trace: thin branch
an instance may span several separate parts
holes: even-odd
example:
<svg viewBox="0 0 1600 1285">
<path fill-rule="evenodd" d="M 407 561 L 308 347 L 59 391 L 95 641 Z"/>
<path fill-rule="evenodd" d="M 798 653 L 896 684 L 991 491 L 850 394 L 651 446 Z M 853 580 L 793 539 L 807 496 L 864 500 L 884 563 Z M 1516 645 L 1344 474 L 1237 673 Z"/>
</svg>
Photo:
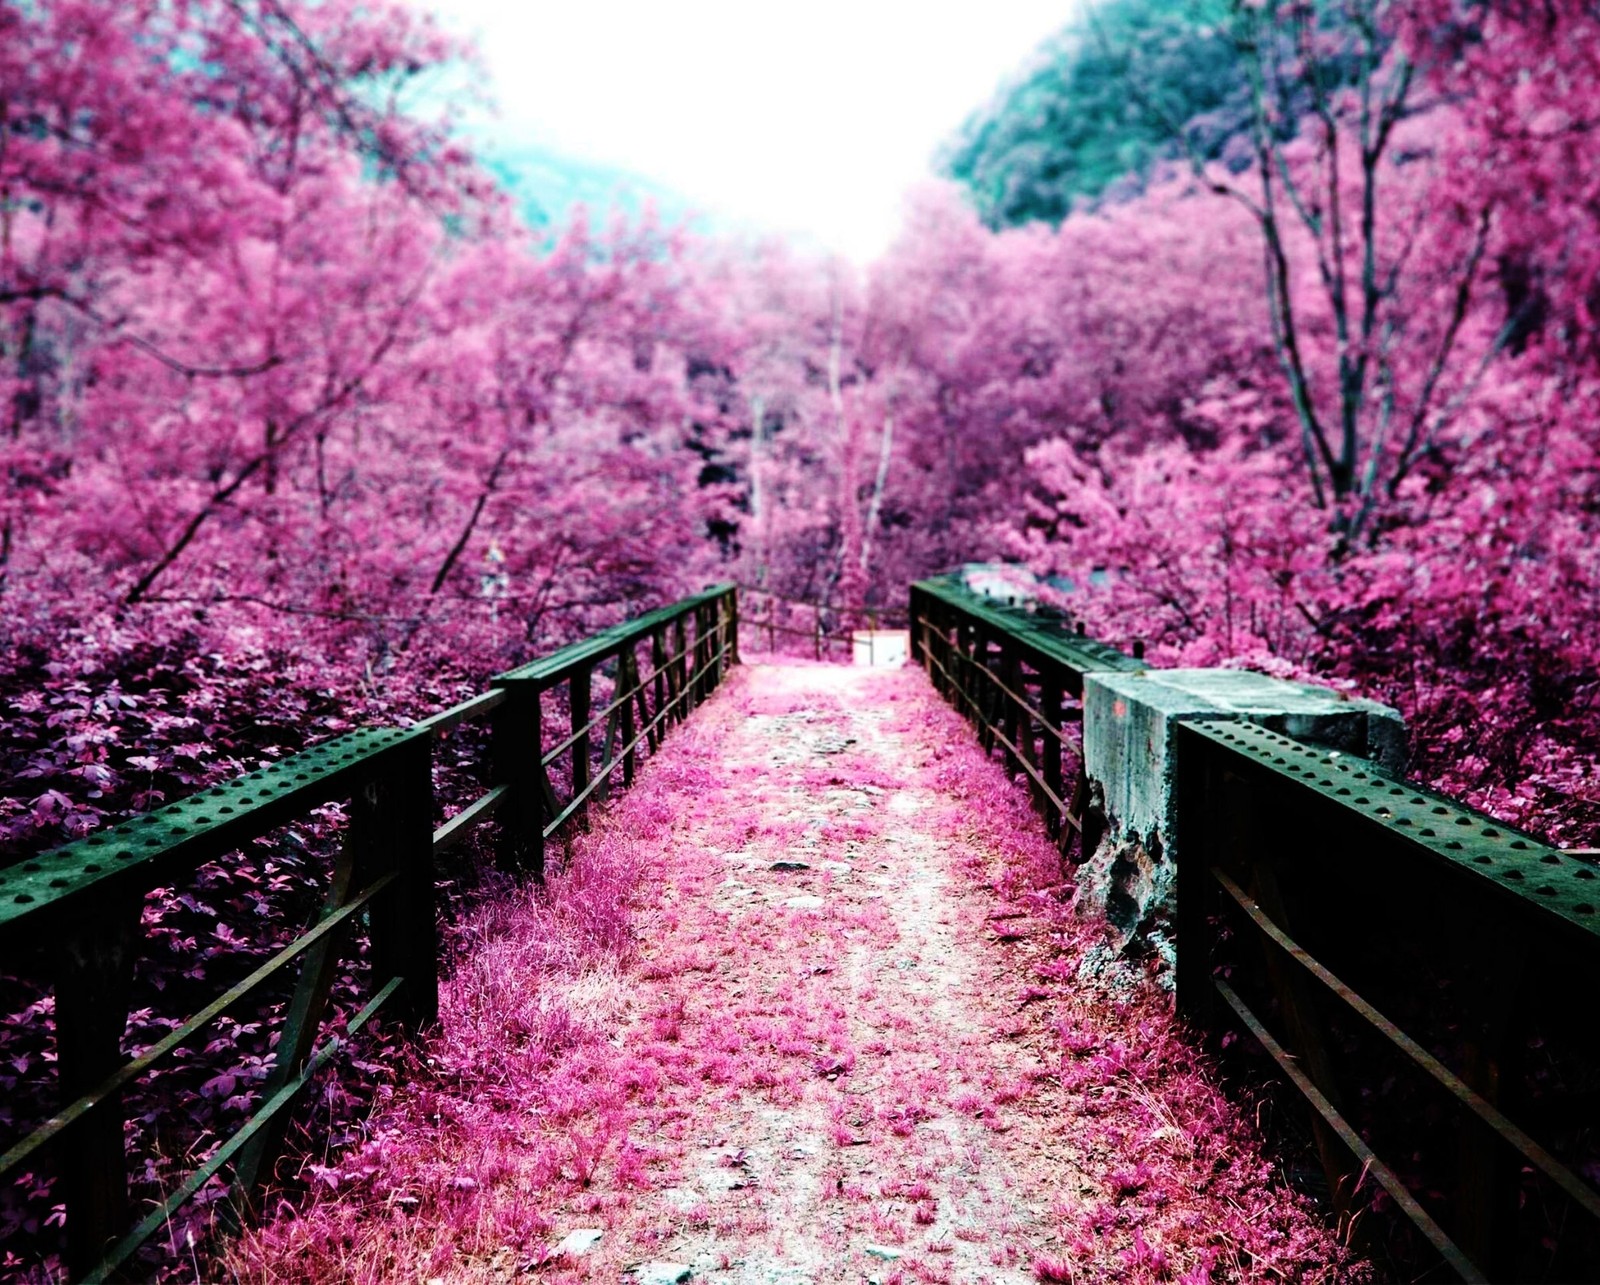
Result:
<svg viewBox="0 0 1600 1285">
<path fill-rule="evenodd" d="M 1492 207 L 1486 207 L 1480 214 L 1478 228 L 1466 267 L 1458 284 L 1449 319 L 1438 351 L 1426 375 L 1409 423 L 1395 473 L 1387 488 L 1391 499 L 1411 468 L 1437 388 L 1470 308 L 1478 270 L 1486 250 Z M 1498 351 L 1504 340 L 1500 338 L 1491 350 L 1491 356 Z M 1509 321 L 1501 333 L 1509 338 Z"/>
<path fill-rule="evenodd" d="M 229 502 L 249 478 L 266 466 L 309 422 L 336 409 L 356 393 L 386 356 L 398 338 L 402 321 L 409 315 L 432 270 L 431 263 L 411 291 L 401 300 L 385 332 L 360 370 L 341 382 L 336 381 L 330 371 L 324 396 L 317 404 L 297 416 L 269 446 L 246 463 L 230 483 L 216 489 L 184 527 L 177 538 L 144 575 L 139 578 L 123 600 L 128 606 L 141 601 L 155 583 L 178 559 L 193 541 L 208 518 Z"/>
<path fill-rule="evenodd" d="M 64 304 L 113 333 L 119 342 L 126 343 L 175 372 L 188 378 L 245 378 L 266 372 L 283 363 L 284 358 L 273 356 L 258 362 L 235 366 L 196 365 L 173 356 L 152 341 L 134 333 L 123 330 L 124 321 L 107 317 L 86 301 L 57 286 L 34 286 L 0 291 L 0 305 L 11 302 L 55 300 Z"/>
<path fill-rule="evenodd" d="M 489 499 L 495 490 L 500 476 L 512 453 L 513 447 L 509 445 L 503 448 L 493 464 L 459 536 L 452 546 L 434 578 L 429 589 L 430 595 L 437 594 L 446 582 L 451 572 L 469 543 Z"/>
</svg>

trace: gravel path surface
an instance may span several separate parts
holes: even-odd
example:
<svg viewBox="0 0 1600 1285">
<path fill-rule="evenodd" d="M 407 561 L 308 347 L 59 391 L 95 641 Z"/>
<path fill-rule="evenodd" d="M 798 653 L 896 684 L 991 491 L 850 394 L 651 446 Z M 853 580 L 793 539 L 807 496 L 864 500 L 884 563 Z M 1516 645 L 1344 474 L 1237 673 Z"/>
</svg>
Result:
<svg viewBox="0 0 1600 1285">
<path fill-rule="evenodd" d="M 607 1239 L 606 1254 L 620 1266 L 643 1253 L 736 1283 L 859 1280 L 902 1272 L 966 1280 L 1031 1281 L 1034 1258 L 1054 1244 L 1052 1202 L 1083 1183 L 1070 1148 L 1051 1126 L 1049 1036 L 1028 1009 L 1027 941 L 1042 928 L 1018 907 L 997 901 L 987 854 L 952 802 L 916 779 L 939 750 L 904 704 L 917 677 L 840 667 L 763 667 L 747 670 L 748 703 L 709 735 L 726 778 L 699 806 L 749 816 L 749 834 L 737 846 L 707 845 L 692 825 L 677 838 L 675 894 L 642 924 L 644 983 L 621 1039 L 654 1048 L 660 1013 L 672 1013 L 679 1043 L 720 1045 L 730 1059 L 759 1062 L 755 1085 L 730 1065 L 731 1079 L 675 1085 L 631 1131 L 673 1180 Z M 679 968 L 688 930 L 696 965 Z"/>
</svg>

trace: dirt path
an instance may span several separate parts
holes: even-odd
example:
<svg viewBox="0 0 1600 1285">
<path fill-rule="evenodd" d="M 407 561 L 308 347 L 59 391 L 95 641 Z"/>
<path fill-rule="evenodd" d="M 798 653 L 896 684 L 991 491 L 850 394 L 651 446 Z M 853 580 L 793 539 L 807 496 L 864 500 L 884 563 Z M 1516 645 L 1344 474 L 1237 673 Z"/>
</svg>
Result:
<svg viewBox="0 0 1600 1285">
<path fill-rule="evenodd" d="M 666 1012 L 679 1044 L 718 1046 L 728 1056 L 727 1076 L 670 1087 L 629 1133 L 672 1179 L 601 1244 L 618 1267 L 644 1255 L 733 1282 L 858 1281 L 898 1269 L 968 1280 L 1031 1281 L 1034 1259 L 1054 1245 L 1052 1200 L 1082 1184 L 1070 1150 L 1048 1125 L 1046 1040 L 1027 1018 L 1028 969 L 1019 966 L 1017 946 L 1040 925 L 995 898 L 991 855 L 975 844 L 952 801 L 917 781 L 938 749 L 907 710 L 913 676 L 834 667 L 764 667 L 746 671 L 747 697 L 734 719 L 710 715 L 723 781 L 698 807 L 745 817 L 747 832 L 738 846 L 704 845 L 702 832 L 686 827 L 670 860 L 677 893 L 644 922 L 643 986 L 621 1040 L 656 1047 Z"/>
<path fill-rule="evenodd" d="M 483 909 L 441 996 L 441 1030 L 369 1129 L 366 1143 L 315 1174 L 314 1196 L 235 1247 L 227 1267 L 243 1281 L 661 1282 L 691 1279 L 741 1285 L 847 1282 L 1116 1282 L 1333 1281 L 1361 1276 L 1312 1209 L 1277 1182 L 1241 1111 L 1228 1103 L 1172 1019 L 1169 998 L 1129 969 L 1108 968 L 1095 927 L 1070 913 L 1058 861 L 1026 801 L 918 672 L 797 664 L 740 666 L 607 813 L 544 893 L 520 892 Z"/>
</svg>

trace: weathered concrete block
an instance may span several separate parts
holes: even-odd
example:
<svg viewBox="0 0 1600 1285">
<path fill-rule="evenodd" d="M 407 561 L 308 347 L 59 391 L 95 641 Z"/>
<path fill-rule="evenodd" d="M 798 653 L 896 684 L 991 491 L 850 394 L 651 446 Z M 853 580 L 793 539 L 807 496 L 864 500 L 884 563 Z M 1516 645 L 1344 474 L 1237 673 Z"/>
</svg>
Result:
<svg viewBox="0 0 1600 1285">
<path fill-rule="evenodd" d="M 1211 669 L 1175 669 L 1092 674 L 1085 678 L 1083 735 L 1085 771 L 1108 822 L 1106 838 L 1079 874 L 1080 904 L 1103 910 L 1125 947 L 1136 939 L 1165 955 L 1170 949 L 1169 921 L 1178 854 L 1171 850 L 1173 792 L 1171 730 L 1176 721 L 1245 719 L 1301 739 L 1372 758 L 1398 773 L 1405 768 L 1406 742 L 1403 720 L 1395 709 L 1320 686 L 1282 680 L 1247 671 Z"/>
</svg>

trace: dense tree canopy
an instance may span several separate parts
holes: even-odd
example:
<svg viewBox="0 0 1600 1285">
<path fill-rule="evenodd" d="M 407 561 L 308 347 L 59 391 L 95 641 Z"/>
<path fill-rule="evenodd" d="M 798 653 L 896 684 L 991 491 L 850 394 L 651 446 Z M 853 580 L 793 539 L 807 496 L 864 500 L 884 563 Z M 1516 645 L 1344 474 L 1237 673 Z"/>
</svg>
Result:
<svg viewBox="0 0 1600 1285">
<path fill-rule="evenodd" d="M 999 189 L 974 176 L 977 211 L 943 187 L 919 196 L 898 246 L 864 275 L 771 246 L 694 242 L 645 218 L 533 237 L 448 127 L 407 113 L 408 86 L 464 53 L 401 7 L 259 0 L 103 7 L 1 4 L 5 96 L 0 151 L 0 363 L 7 485 L 0 499 L 0 584 L 11 690 L 67 685 L 86 702 L 81 741 L 21 734 L 6 808 L 12 841 L 28 847 L 124 805 L 129 760 L 169 752 L 149 715 L 104 698 L 154 646 L 245 665 L 270 655 L 325 656 L 333 689 L 388 703 L 490 670 L 628 608 L 725 574 L 805 596 L 887 603 L 912 575 L 1006 551 L 1080 584 L 1096 568 L 1106 589 L 1072 604 L 1099 629 L 1141 633 L 1170 656 L 1346 674 L 1449 728 L 1488 685 L 1500 693 L 1460 782 L 1513 792 L 1565 759 L 1597 683 L 1585 638 L 1592 582 L 1597 231 L 1592 210 L 1594 19 L 1583 6 L 1219 5 L 1213 11 L 1125 0 L 1020 85 L 983 137 L 1029 122 L 1065 185 L 1001 211 Z M 1068 213 L 1114 173 L 1139 176 L 1118 201 Z M 1580 789 L 1534 797 L 1587 816 Z M 1162 143 L 1157 117 L 1186 123 Z M 984 226 L 1045 215 L 1001 234 Z"/>
</svg>

